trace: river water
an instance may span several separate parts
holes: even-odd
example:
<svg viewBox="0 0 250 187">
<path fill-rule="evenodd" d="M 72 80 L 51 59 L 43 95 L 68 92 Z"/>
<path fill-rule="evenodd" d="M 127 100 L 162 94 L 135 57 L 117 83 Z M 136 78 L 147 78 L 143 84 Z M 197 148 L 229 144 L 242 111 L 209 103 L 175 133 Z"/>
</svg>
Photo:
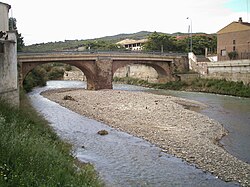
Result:
<svg viewBox="0 0 250 187">
<path fill-rule="evenodd" d="M 250 163 L 250 98 L 243 98 L 204 93 L 184 92 L 178 91 L 156 90 L 148 90 L 151 92 L 157 94 L 170 95 L 184 98 L 201 102 L 207 105 L 208 107 L 199 111 L 201 113 L 208 116 L 213 119 L 217 120 L 219 122 L 227 129 L 229 134 L 223 138 L 220 142 L 223 146 L 229 153 L 246 162 Z"/>
<path fill-rule="evenodd" d="M 36 89 L 28 95 L 33 105 L 51 124 L 60 137 L 72 143 L 74 147 L 74 154 L 80 161 L 92 163 L 107 186 L 123 187 L 132 186 L 200 186 L 239 186 L 234 183 L 227 183 L 206 172 L 204 172 L 192 165 L 188 164 L 184 161 L 162 152 L 161 149 L 141 139 L 119 131 L 115 130 L 104 124 L 77 114 L 41 96 L 41 92 L 49 89 L 73 87 L 77 88 L 81 87 L 85 89 L 86 83 L 78 81 L 48 81 L 46 87 Z M 172 92 L 159 91 L 135 86 L 123 85 L 114 85 L 114 89 L 134 91 L 149 91 L 158 94 L 169 94 L 200 101 L 208 105 L 209 108 L 199 111 L 221 122 L 227 128 L 230 133 L 221 143 L 228 149 L 235 151 L 242 150 L 234 154 L 240 154 L 242 158 L 250 159 L 247 153 L 241 155 L 241 152 L 249 151 L 249 143 L 243 140 L 249 140 L 249 106 L 250 100 L 237 98 L 212 95 L 206 95 L 198 93 Z M 104 129 L 110 133 L 106 136 L 101 136 L 96 133 Z M 244 123 L 246 125 L 234 127 L 230 127 L 232 121 L 233 125 L 235 122 Z M 233 116 L 234 122 L 226 116 Z M 234 142 L 234 136 L 241 140 Z M 238 150 L 233 146 L 239 145 Z M 233 105 L 235 110 L 230 109 Z M 241 131 L 240 128 L 247 128 Z M 241 105 L 245 107 L 243 111 Z M 246 114 L 247 116 L 242 115 L 242 113 Z M 242 146 L 242 142 L 244 142 L 244 146 Z"/>
</svg>

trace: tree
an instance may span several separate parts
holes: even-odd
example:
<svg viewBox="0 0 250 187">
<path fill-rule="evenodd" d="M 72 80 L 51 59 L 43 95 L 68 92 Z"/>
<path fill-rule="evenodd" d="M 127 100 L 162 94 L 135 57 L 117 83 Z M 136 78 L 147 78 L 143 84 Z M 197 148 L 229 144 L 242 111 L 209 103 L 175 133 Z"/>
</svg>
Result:
<svg viewBox="0 0 250 187">
<path fill-rule="evenodd" d="M 22 38 L 21 33 L 19 34 L 17 29 L 16 22 L 17 22 L 15 18 L 11 17 L 10 19 L 9 17 L 9 30 L 12 31 L 16 31 L 17 41 L 17 51 L 22 51 L 22 50 L 25 45 L 23 40 L 23 36 Z"/>
<path fill-rule="evenodd" d="M 214 36 L 207 36 L 203 35 L 205 36 L 193 36 L 193 52 L 198 55 L 202 55 L 205 54 L 205 48 L 211 49 L 209 50 L 211 51 L 216 51 L 217 43 L 217 38 Z"/>
<path fill-rule="evenodd" d="M 155 32 L 148 36 L 148 42 L 146 42 L 144 46 L 144 50 L 149 51 L 173 51 L 175 49 L 175 45 L 174 43 L 176 39 L 173 37 L 166 34 L 163 34 Z"/>
</svg>

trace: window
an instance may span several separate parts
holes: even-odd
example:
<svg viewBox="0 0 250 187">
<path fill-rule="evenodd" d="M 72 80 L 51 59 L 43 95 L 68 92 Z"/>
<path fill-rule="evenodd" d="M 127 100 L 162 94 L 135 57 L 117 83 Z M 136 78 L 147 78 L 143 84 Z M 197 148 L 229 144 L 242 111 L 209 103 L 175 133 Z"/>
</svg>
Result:
<svg viewBox="0 0 250 187">
<path fill-rule="evenodd" d="M 221 56 L 226 56 L 227 54 L 225 49 L 221 50 Z"/>
<path fill-rule="evenodd" d="M 233 51 L 236 51 L 236 47 L 234 45 L 233 47 Z"/>
<path fill-rule="evenodd" d="M 234 39 L 233 42 L 234 46 L 236 43 L 236 41 Z"/>
<path fill-rule="evenodd" d="M 0 43 L 0 53 L 4 53 L 4 43 Z"/>
</svg>

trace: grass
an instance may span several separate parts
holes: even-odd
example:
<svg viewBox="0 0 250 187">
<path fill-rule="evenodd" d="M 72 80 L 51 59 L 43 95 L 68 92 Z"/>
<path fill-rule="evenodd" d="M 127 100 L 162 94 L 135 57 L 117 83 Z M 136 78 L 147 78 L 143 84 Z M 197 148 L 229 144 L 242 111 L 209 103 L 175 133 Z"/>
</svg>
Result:
<svg viewBox="0 0 250 187">
<path fill-rule="evenodd" d="M 64 187 L 68 186 L 73 187 L 90 186 L 97 187 L 102 185 L 95 172 L 92 166 L 88 164 L 81 164 L 70 154 L 71 150 L 71 146 L 65 142 L 61 141 L 45 120 L 40 116 L 36 112 L 30 105 L 26 98 L 23 98 L 22 100 L 20 109 L 13 108 L 2 101 L 0 101 L 0 168 L 0 186 L 6 187 L 23 186 L 35 186 Z"/>
<path fill-rule="evenodd" d="M 115 77 L 114 80 L 116 82 L 122 82 L 128 84 L 137 85 L 154 88 L 159 89 L 180 90 L 185 91 L 202 92 L 219 94 L 236 96 L 243 97 L 250 97 L 250 86 L 248 85 L 244 85 L 243 82 L 235 82 L 223 80 L 213 79 L 203 79 L 199 78 L 194 80 L 190 82 L 182 81 L 176 81 L 164 83 L 150 83 L 144 80 L 136 79 L 127 77 L 125 78 L 119 78 Z"/>
</svg>

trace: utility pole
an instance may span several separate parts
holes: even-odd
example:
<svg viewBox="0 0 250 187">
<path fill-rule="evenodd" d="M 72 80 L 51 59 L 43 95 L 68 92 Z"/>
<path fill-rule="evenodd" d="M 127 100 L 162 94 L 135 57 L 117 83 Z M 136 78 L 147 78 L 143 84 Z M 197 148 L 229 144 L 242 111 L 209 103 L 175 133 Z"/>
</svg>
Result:
<svg viewBox="0 0 250 187">
<path fill-rule="evenodd" d="M 190 34 L 189 32 L 190 36 L 190 52 L 192 52 L 192 19 L 189 17 L 186 18 L 190 20 Z"/>
</svg>

